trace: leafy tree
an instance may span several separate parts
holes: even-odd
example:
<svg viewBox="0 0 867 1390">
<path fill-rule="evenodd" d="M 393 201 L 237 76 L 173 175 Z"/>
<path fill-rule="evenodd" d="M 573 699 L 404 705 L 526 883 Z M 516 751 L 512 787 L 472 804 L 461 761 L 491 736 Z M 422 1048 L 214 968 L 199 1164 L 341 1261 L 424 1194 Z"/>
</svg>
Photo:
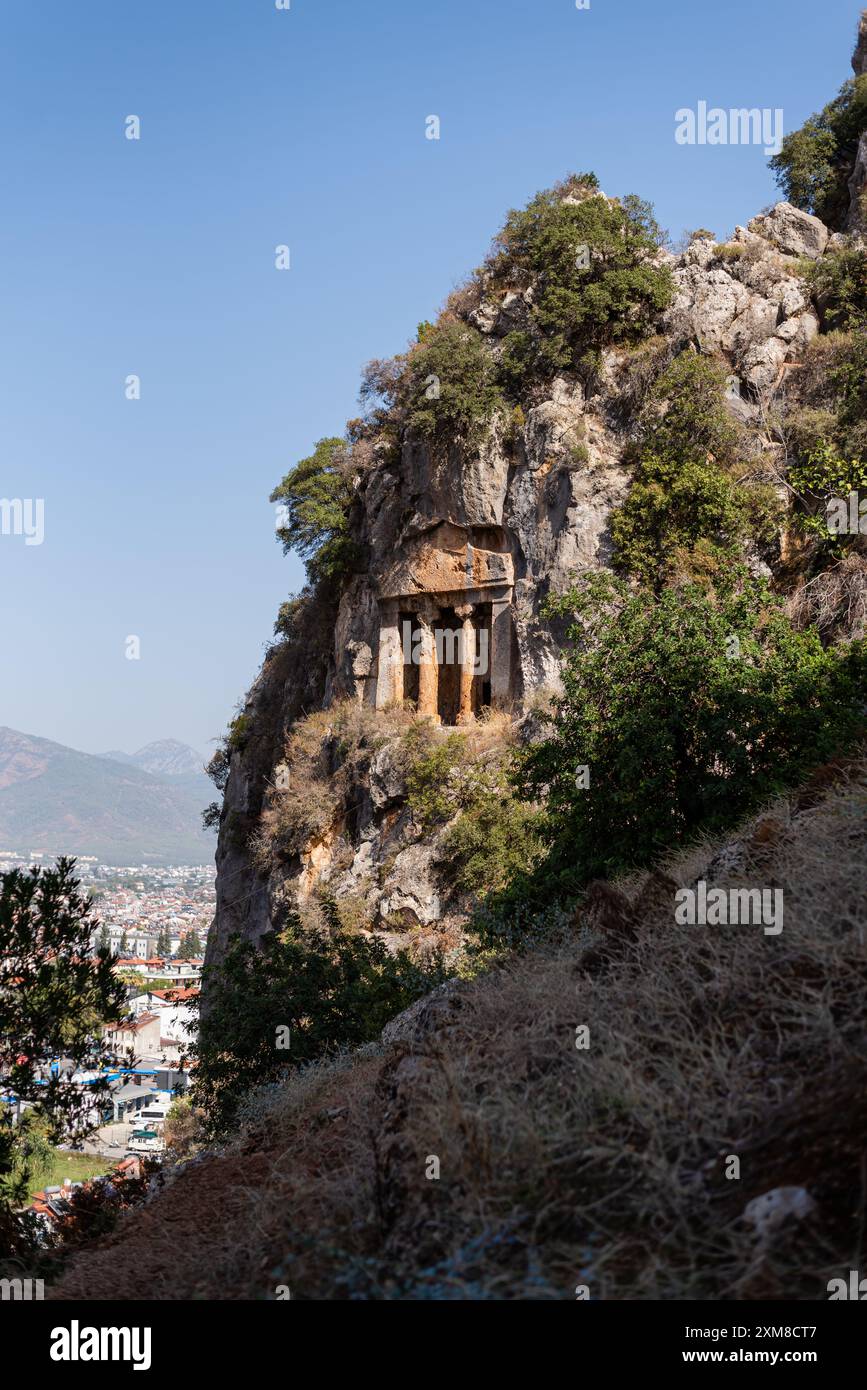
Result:
<svg viewBox="0 0 867 1390">
<path fill-rule="evenodd" d="M 829 372 L 830 385 L 836 394 L 837 440 L 840 452 L 850 457 L 867 458 L 867 328 L 852 334 L 839 348 L 836 359 Z"/>
<path fill-rule="evenodd" d="M 807 456 L 789 469 L 788 482 L 799 495 L 803 510 L 796 515 L 802 529 L 815 533 L 832 546 L 839 543 L 829 529 L 827 510 L 828 503 L 833 499 L 841 499 L 847 503 L 850 493 L 867 493 L 867 461 L 841 458 L 830 443 L 822 441 Z"/>
<path fill-rule="evenodd" d="M 128 955 L 129 947 L 128 938 L 128 934 L 126 930 L 124 930 L 120 940 L 118 953 L 119 957 L 124 958 Z"/>
<path fill-rule="evenodd" d="M 611 523 L 618 567 L 644 582 L 660 587 L 678 569 L 697 577 L 701 572 L 712 574 L 728 560 L 749 531 L 769 532 L 771 518 L 763 519 L 759 505 L 766 500 L 758 490 L 738 486 L 727 471 L 737 458 L 738 434 L 723 407 L 724 376 L 720 366 L 697 353 L 685 352 L 677 358 L 650 391 L 635 480 L 624 504 L 615 513 Z"/>
<path fill-rule="evenodd" d="M 284 931 L 268 933 L 257 946 L 236 936 L 230 940 L 222 965 L 207 969 L 207 1008 L 200 1016 L 197 1040 L 190 1053 L 196 1058 L 193 1104 L 204 1111 L 204 1131 L 208 1137 L 225 1135 L 236 1120 L 239 1105 L 255 1086 L 278 1080 L 288 1069 L 376 1038 L 388 1020 L 447 977 L 438 957 L 423 965 L 414 963 L 404 951 L 391 955 L 380 939 L 303 930 L 295 917 Z"/>
<path fill-rule="evenodd" d="M 78 1141 L 94 1126 L 91 1106 L 106 1090 L 105 1084 L 84 1089 L 70 1084 L 66 1075 L 50 1075 L 50 1062 L 62 1055 L 76 1068 L 86 1063 L 97 1067 L 109 1054 L 99 1039 L 102 1023 L 121 1018 L 126 991 L 112 973 L 112 957 L 101 948 L 94 959 L 89 950 L 94 926 L 91 903 L 80 894 L 72 859 L 59 859 L 55 868 L 16 869 L 0 874 L 0 1078 L 13 1103 L 0 1105 L 0 1252 L 8 1254 L 18 1248 L 25 1234 L 12 1209 L 26 1198 L 30 1176 L 47 1143 Z M 14 1120 L 26 1113 L 27 1121 L 20 1130 Z"/>
<path fill-rule="evenodd" d="M 168 957 L 171 953 L 171 938 L 169 930 L 166 926 L 162 926 L 159 931 L 156 943 L 156 955 L 159 957 Z"/>
<path fill-rule="evenodd" d="M 544 856 L 544 846 L 539 833 L 542 813 L 539 808 L 516 796 L 508 781 L 505 768 L 495 768 L 484 788 L 477 792 L 444 833 L 442 847 L 443 859 L 450 879 L 457 889 L 478 899 L 503 890 L 515 879 L 534 867 Z"/>
<path fill-rule="evenodd" d="M 199 935 L 195 928 L 185 933 L 180 943 L 178 954 L 178 958 L 182 960 L 188 960 L 201 957 L 202 951 L 202 947 Z"/>
<path fill-rule="evenodd" d="M 173 1100 L 164 1124 L 164 1137 L 167 1148 L 175 1159 L 179 1161 L 189 1158 L 199 1146 L 201 1138 L 201 1116 L 188 1096 L 180 1096 Z"/>
<path fill-rule="evenodd" d="M 807 278 L 820 307 L 824 327 L 828 330 L 841 330 L 846 332 L 867 327 L 867 249 L 859 242 L 828 251 L 817 261 L 811 263 L 807 273 Z"/>
<path fill-rule="evenodd" d="M 520 783 L 528 796 L 546 801 L 549 855 L 525 891 L 545 898 L 577 891 L 588 879 L 642 864 L 701 831 L 713 833 L 731 825 L 757 803 L 789 785 L 851 741 L 863 724 L 863 692 L 867 666 L 867 648 L 863 642 L 825 651 L 814 630 L 796 631 L 766 585 L 734 569 L 713 594 L 695 584 L 668 587 L 660 595 L 596 574 L 551 607 L 570 623 L 563 692 L 547 736 L 521 754 Z M 577 774 L 589 767 L 589 787 Z"/>
<path fill-rule="evenodd" d="M 356 549 L 349 532 L 349 513 L 355 490 L 351 453 L 344 439 L 333 437 L 319 440 L 312 455 L 300 461 L 273 491 L 270 500 L 283 505 L 283 522 L 276 531 L 285 552 L 295 551 L 305 559 L 308 577 L 312 583 L 337 578 L 351 568 L 356 559 Z"/>
<path fill-rule="evenodd" d="M 669 269 L 654 262 L 662 237 L 649 204 L 631 195 L 616 203 L 600 196 L 586 174 L 537 195 L 524 210 L 510 212 L 487 265 L 493 282 L 508 287 L 532 288 L 531 331 L 517 330 L 505 338 L 501 368 L 507 387 L 519 392 L 528 373 L 549 374 L 566 368 L 594 368 L 599 350 L 608 344 L 637 342 L 649 332 L 660 311 L 671 301 L 673 286 Z"/>
<path fill-rule="evenodd" d="M 494 361 L 479 332 L 467 323 L 446 321 L 432 329 L 429 325 L 418 347 L 410 352 L 403 392 L 407 422 L 412 429 L 442 449 L 453 443 L 471 448 L 478 446 L 488 431 L 492 417 L 502 402 Z"/>
<path fill-rule="evenodd" d="M 848 183 L 855 161 L 859 136 L 867 127 L 867 75 L 862 75 L 843 84 L 836 98 L 820 112 L 810 117 L 801 128 L 784 136 L 780 151 L 768 161 L 788 201 L 802 210 L 815 214 L 833 228 L 840 229 L 849 206 Z"/>
</svg>

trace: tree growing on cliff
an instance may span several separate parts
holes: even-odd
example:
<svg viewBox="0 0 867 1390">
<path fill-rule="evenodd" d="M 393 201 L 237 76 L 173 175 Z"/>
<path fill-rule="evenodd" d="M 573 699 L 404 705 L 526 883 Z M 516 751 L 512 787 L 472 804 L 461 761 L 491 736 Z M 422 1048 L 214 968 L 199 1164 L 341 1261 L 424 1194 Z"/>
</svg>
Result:
<svg viewBox="0 0 867 1390">
<path fill-rule="evenodd" d="M 349 449 L 344 439 L 333 437 L 319 440 L 313 453 L 290 470 L 271 494 L 270 501 L 281 505 L 277 535 L 286 553 L 294 550 L 305 559 L 308 576 L 312 584 L 339 578 L 355 561 L 355 547 L 349 532 L 349 513 L 355 492 L 354 476 Z"/>
<path fill-rule="evenodd" d="M 617 568 L 657 588 L 669 581 L 674 571 L 714 574 L 720 566 L 740 557 L 741 542 L 748 537 L 763 539 L 773 531 L 772 501 L 764 488 L 738 485 L 732 473 L 738 452 L 739 435 L 723 405 L 725 375 L 719 364 L 690 350 L 678 356 L 655 384 L 644 409 L 644 429 L 638 446 L 635 480 L 624 504 L 613 514 L 611 527 Z"/>
<path fill-rule="evenodd" d="M 633 194 L 616 201 L 600 195 L 594 175 L 581 175 L 536 196 L 524 210 L 510 212 L 485 268 L 492 284 L 505 289 L 533 289 L 528 324 L 509 333 L 504 340 L 501 371 L 508 388 L 518 393 L 531 377 L 571 369 L 593 369 L 604 346 L 639 342 L 650 331 L 659 313 L 671 300 L 674 285 L 668 268 L 655 260 L 663 239 L 650 205 Z"/>
<path fill-rule="evenodd" d="M 809 769 L 850 744 L 864 724 L 863 692 L 867 675 L 867 647 L 863 641 L 825 651 L 814 630 L 796 631 L 765 583 L 733 569 L 710 591 L 693 583 L 668 587 L 660 595 L 596 574 L 550 607 L 568 622 L 570 643 L 563 672 L 564 688 L 547 735 L 523 754 L 519 776 L 526 793 L 545 802 L 550 853 L 536 876 L 535 888 L 551 895 L 574 893 L 591 878 L 642 865 L 698 833 L 713 833 L 733 824 L 757 804 L 798 781 Z"/>
<path fill-rule="evenodd" d="M 841 229 L 849 205 L 848 184 L 855 162 L 859 137 L 867 128 L 867 73 L 844 83 L 835 99 L 806 121 L 803 126 L 785 136 L 780 151 L 768 161 L 786 197 L 794 206 L 817 216 L 834 229 Z"/>
</svg>

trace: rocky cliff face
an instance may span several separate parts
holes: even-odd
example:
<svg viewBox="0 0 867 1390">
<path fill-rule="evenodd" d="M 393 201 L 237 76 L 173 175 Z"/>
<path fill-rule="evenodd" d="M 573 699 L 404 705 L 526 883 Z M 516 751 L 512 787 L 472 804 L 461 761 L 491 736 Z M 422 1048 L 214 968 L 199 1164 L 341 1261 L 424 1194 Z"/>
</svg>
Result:
<svg viewBox="0 0 867 1390">
<path fill-rule="evenodd" d="M 408 697 L 424 712 L 452 723 L 483 704 L 517 719 L 558 683 L 558 643 L 542 612 L 547 596 L 565 591 L 578 573 L 611 563 L 610 516 L 629 491 L 631 471 L 625 460 L 646 386 L 679 351 L 692 350 L 720 358 L 728 374 L 727 408 L 740 422 L 755 475 L 780 486 L 774 461 L 781 447 L 768 430 L 769 411 L 781 394 L 797 400 L 799 367 L 821 324 L 804 277 L 805 268 L 844 243 L 818 219 L 783 201 L 737 230 L 725 245 L 700 232 L 679 255 L 660 249 L 655 261 L 671 271 L 676 293 L 640 349 L 609 349 L 590 379 L 563 372 L 536 386 L 526 410 L 497 413 L 479 447 L 438 449 L 408 429 L 390 449 L 373 449 L 357 485 L 351 528 L 364 562 L 336 593 L 301 605 L 291 630 L 269 655 L 246 701 L 243 736 L 231 751 L 218 848 L 217 914 L 208 959 L 217 960 L 235 930 L 255 941 L 290 909 L 310 905 L 324 887 L 335 900 L 359 904 L 364 926 L 393 935 L 448 931 L 460 924 L 438 890 L 435 842 L 422 836 L 409 810 L 396 728 L 385 729 L 386 712 Z M 339 789 L 322 816 L 300 822 L 281 852 L 269 852 L 261 827 L 289 800 L 306 795 L 287 749 L 297 719 L 314 711 L 345 709 L 347 704 L 372 720 L 349 776 L 340 756 L 341 732 L 325 715 L 315 752 L 320 778 L 339 777 Z M 535 286 L 503 291 L 482 275 L 472 294 L 453 306 L 455 316 L 480 334 L 494 362 L 502 356 L 506 337 L 529 326 Z M 438 692 L 430 646 L 437 621 L 487 650 L 481 675 L 445 696 L 442 664 Z M 852 181 L 851 230 L 857 234 L 865 162 L 864 137 Z M 765 575 L 779 572 L 784 559 L 779 542 L 747 557 Z M 407 622 L 423 656 L 415 673 L 405 651 Z M 853 62 L 857 74 L 867 65 L 867 14 Z"/>
<path fill-rule="evenodd" d="M 762 426 L 769 401 L 818 330 L 818 318 L 801 275 L 802 258 L 817 259 L 834 240 L 819 220 L 782 203 L 736 232 L 724 248 L 701 235 L 680 255 L 659 252 L 672 269 L 677 295 L 642 354 L 608 352 L 590 394 L 574 376 L 556 376 L 510 438 L 499 420 L 477 456 L 434 458 L 427 444 L 406 437 L 397 460 L 374 465 L 360 483 L 357 501 L 357 533 L 370 558 L 368 571 L 350 579 L 331 608 L 325 601 L 306 614 L 302 628 L 272 651 L 246 701 L 247 742 L 232 752 L 218 850 L 218 910 L 209 953 L 216 960 L 233 930 L 256 940 L 291 905 L 306 901 L 323 881 L 338 898 L 361 895 L 380 930 L 427 928 L 444 921 L 435 870 L 435 845 L 421 842 L 406 808 L 404 779 L 392 743 L 375 749 L 346 795 L 351 805 L 337 808 L 332 823 L 284 862 L 256 864 L 250 846 L 264 808 L 275 800 L 296 795 L 285 759 L 286 739 L 298 715 L 346 700 L 374 710 L 380 676 L 383 595 L 406 595 L 407 605 L 427 594 L 448 592 L 469 564 L 468 590 L 508 588 L 511 629 L 507 701 L 518 715 L 534 695 L 558 684 L 557 643 L 540 610 L 546 595 L 564 590 L 578 572 L 610 562 L 609 516 L 627 494 L 631 472 L 622 459 L 634 428 L 630 407 L 641 362 L 669 358 L 686 345 L 723 357 L 730 371 L 729 409 L 749 428 L 757 458 L 767 449 Z M 526 296 L 513 295 L 498 303 L 482 299 L 468 315 L 496 354 L 506 332 L 526 311 Z M 766 569 L 777 558 L 771 554 L 753 560 Z"/>
<path fill-rule="evenodd" d="M 867 231 L 867 132 L 863 132 L 860 138 L 855 163 L 849 183 L 850 206 L 846 224 L 846 231 L 863 234 Z M 867 11 L 863 11 L 861 16 L 856 46 L 852 59 L 852 67 L 856 78 L 867 75 Z"/>
</svg>

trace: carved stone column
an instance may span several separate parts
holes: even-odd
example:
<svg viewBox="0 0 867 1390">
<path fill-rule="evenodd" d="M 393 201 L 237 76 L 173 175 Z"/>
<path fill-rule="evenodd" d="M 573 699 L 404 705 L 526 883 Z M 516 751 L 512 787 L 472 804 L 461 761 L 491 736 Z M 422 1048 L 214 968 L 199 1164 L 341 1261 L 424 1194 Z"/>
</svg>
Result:
<svg viewBox="0 0 867 1390">
<path fill-rule="evenodd" d="M 473 685 L 475 673 L 476 651 L 476 633 L 472 618 L 473 606 L 468 604 L 454 608 L 456 616 L 462 620 L 461 645 L 460 694 L 459 710 L 456 722 L 460 724 L 471 721 L 474 717 L 473 700 Z"/>
<path fill-rule="evenodd" d="M 383 709 L 403 698 L 403 655 L 399 622 L 398 606 L 396 602 L 382 604 L 378 653 L 375 703 L 376 709 Z"/>
<path fill-rule="evenodd" d="M 491 672 L 491 703 L 494 708 L 508 708 L 512 695 L 511 665 L 512 649 L 512 629 L 510 596 L 500 595 L 492 603 L 491 637 L 490 642 L 492 650 L 490 654 Z"/>
<path fill-rule="evenodd" d="M 417 609 L 416 616 L 419 627 L 417 643 L 415 645 L 419 659 L 419 676 L 417 714 L 439 722 L 438 701 L 438 668 L 434 626 L 440 611 L 431 604 L 425 604 Z"/>
</svg>

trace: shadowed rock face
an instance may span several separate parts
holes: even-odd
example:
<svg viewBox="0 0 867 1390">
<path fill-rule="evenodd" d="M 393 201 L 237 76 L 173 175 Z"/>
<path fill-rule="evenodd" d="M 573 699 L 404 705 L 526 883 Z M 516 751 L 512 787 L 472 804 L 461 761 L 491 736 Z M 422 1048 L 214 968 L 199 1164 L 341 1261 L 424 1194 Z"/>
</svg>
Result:
<svg viewBox="0 0 867 1390">
<path fill-rule="evenodd" d="M 867 192 L 867 131 L 861 136 L 851 177 L 849 181 L 850 208 L 846 224 L 846 231 L 867 234 L 867 212 L 864 205 Z M 867 75 L 867 9 L 861 14 L 856 45 L 852 59 L 852 68 L 856 77 Z"/>
<path fill-rule="evenodd" d="M 867 74 L 867 10 L 863 10 L 860 19 L 856 47 L 852 59 L 852 67 L 856 76 Z"/>
</svg>

